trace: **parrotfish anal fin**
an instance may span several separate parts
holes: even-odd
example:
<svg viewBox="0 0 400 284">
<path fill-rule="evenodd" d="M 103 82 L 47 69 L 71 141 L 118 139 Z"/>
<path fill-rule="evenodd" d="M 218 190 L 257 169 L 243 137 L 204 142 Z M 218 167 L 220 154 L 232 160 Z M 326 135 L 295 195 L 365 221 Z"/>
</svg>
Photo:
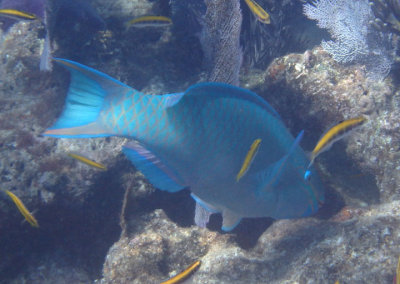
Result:
<svg viewBox="0 0 400 284">
<path fill-rule="evenodd" d="M 222 227 L 221 229 L 226 232 L 233 230 L 240 222 L 242 218 L 233 212 L 227 209 L 225 209 L 222 213 L 223 220 Z"/>
<path fill-rule="evenodd" d="M 116 80 L 105 74 L 78 63 L 64 59 L 53 59 L 57 62 L 69 70 L 71 74 L 71 81 L 67 95 L 66 101 L 63 112 L 55 124 L 43 134 L 48 136 L 70 138 L 110 136 L 112 133 L 107 133 L 103 126 L 97 122 L 99 114 L 103 107 L 105 98 L 109 95 L 122 92 L 126 92 L 133 89 L 126 85 Z"/>
<path fill-rule="evenodd" d="M 141 171 L 145 176 L 156 188 L 170 192 L 176 192 L 185 188 L 180 182 L 174 171 L 167 166 L 157 157 L 138 142 L 131 141 L 124 145 L 123 150 L 124 153 L 137 169 Z"/>
<path fill-rule="evenodd" d="M 260 173 L 259 173 L 261 180 L 262 178 L 261 184 L 263 185 L 262 188 L 267 190 L 273 186 L 279 179 L 286 165 L 289 158 L 293 153 L 294 151 L 299 145 L 304 133 L 303 129 L 298 135 L 293 143 L 290 148 L 287 154 L 284 156 L 278 161 L 271 165 L 265 170 Z"/>
</svg>

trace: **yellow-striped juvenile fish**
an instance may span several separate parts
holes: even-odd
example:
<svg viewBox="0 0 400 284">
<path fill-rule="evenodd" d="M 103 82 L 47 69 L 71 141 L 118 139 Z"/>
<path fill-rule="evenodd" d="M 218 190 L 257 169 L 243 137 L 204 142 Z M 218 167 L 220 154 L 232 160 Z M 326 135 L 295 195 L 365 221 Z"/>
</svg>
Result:
<svg viewBox="0 0 400 284">
<path fill-rule="evenodd" d="M 160 283 L 162 284 L 174 284 L 179 283 L 184 280 L 200 266 L 201 262 L 202 261 L 198 260 L 193 263 L 187 268 L 183 271 L 170 279 L 163 282 Z"/>
<path fill-rule="evenodd" d="M 0 16 L 2 16 L 10 18 L 20 20 L 18 19 L 31 20 L 36 20 L 38 17 L 36 15 L 26 12 L 18 10 L 12 9 L 0 9 Z"/>
<path fill-rule="evenodd" d="M 11 192 L 7 190 L 6 189 L 6 194 L 10 197 L 15 204 L 17 208 L 24 217 L 30 224 L 32 226 L 37 228 L 40 226 L 35 218 L 28 210 L 22 202 L 16 195 Z"/>
<path fill-rule="evenodd" d="M 241 168 L 236 177 L 236 181 L 238 182 L 246 173 L 250 167 L 258 151 L 261 141 L 261 139 L 256 139 L 252 144 L 244 160 Z"/>
<path fill-rule="evenodd" d="M 248 6 L 250 10 L 257 19 L 259 21 L 262 23 L 266 24 L 270 24 L 270 16 L 259 4 L 252 0 L 245 0 L 245 1 Z"/>
<path fill-rule="evenodd" d="M 168 26 L 172 24 L 172 20 L 170 18 L 163 16 L 143 16 L 131 20 L 126 23 L 127 27 L 133 26 L 138 28 L 145 27 L 161 27 Z"/>
<path fill-rule="evenodd" d="M 316 157 L 321 153 L 329 149 L 334 143 L 350 133 L 353 130 L 362 125 L 366 121 L 366 117 L 358 117 L 343 121 L 328 130 L 320 139 L 311 153 L 310 160 L 310 166 Z"/>
<path fill-rule="evenodd" d="M 68 153 L 68 157 L 69 156 L 81 162 L 96 168 L 99 169 L 103 170 L 107 170 L 106 166 L 100 163 L 98 163 L 87 158 L 83 156 L 76 154 L 72 153 Z"/>
</svg>

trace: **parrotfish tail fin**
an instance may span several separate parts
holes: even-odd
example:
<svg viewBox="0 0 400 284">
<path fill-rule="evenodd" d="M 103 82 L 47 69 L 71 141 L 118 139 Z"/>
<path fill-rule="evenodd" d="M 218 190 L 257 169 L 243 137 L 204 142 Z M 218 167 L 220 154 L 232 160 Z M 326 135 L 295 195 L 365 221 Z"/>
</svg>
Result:
<svg viewBox="0 0 400 284">
<path fill-rule="evenodd" d="M 108 132 L 102 123 L 98 121 L 99 114 L 103 107 L 105 98 L 109 95 L 129 91 L 130 87 L 118 81 L 103 73 L 78 63 L 64 59 L 55 58 L 54 60 L 69 70 L 71 74 L 71 81 L 67 95 L 66 102 L 62 114 L 53 126 L 45 131 L 43 135 L 61 138 L 77 138 L 109 136 L 113 134 Z"/>
<path fill-rule="evenodd" d="M 123 148 L 123 152 L 127 157 L 134 165 L 137 169 L 141 171 L 145 176 L 156 188 L 170 192 L 176 192 L 185 188 L 182 184 L 179 178 L 175 173 L 174 170 L 169 167 L 155 155 L 150 151 L 143 146 L 138 142 L 133 142 L 133 141 L 125 144 Z"/>
<path fill-rule="evenodd" d="M 272 188 L 271 186 L 275 184 L 278 181 L 289 158 L 294 151 L 299 145 L 304 133 L 303 129 L 298 135 L 293 143 L 290 148 L 287 154 L 284 156 L 278 161 L 272 165 L 267 168 L 268 169 L 259 173 L 259 178 L 263 179 L 262 180 L 263 188 Z"/>
</svg>

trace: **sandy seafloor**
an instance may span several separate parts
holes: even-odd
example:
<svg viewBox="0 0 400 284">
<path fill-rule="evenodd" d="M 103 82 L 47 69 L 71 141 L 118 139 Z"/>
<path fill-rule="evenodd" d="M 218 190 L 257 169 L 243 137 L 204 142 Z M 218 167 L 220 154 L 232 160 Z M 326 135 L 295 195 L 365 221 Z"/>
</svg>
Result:
<svg viewBox="0 0 400 284">
<path fill-rule="evenodd" d="M 326 188 L 326 202 L 316 216 L 295 220 L 245 219 L 230 233 L 220 231 L 221 217 L 217 214 L 212 216 L 207 228 L 198 228 L 193 221 L 195 205 L 188 190 L 173 194 L 154 189 L 120 152 L 125 138 L 69 139 L 52 139 L 40 135 L 61 113 L 69 81 L 68 72 L 56 65 L 48 72 L 39 72 L 39 61 L 44 42 L 45 27 L 38 21 L 20 21 L 0 34 L 0 189 L 13 191 L 35 215 L 41 227 L 33 228 L 26 222 L 6 195 L 0 194 L 0 283 L 158 283 L 174 275 L 196 260 L 202 260 L 201 267 L 184 283 L 335 283 L 392 283 L 400 253 L 400 148 L 400 96 L 397 64 L 393 64 L 392 70 L 384 80 L 376 80 L 366 75 L 368 70 L 361 64 L 339 64 L 318 45 L 324 34 L 301 34 L 292 26 L 315 25 L 301 16 L 301 3 L 286 0 L 279 4 L 269 1 L 258 1 L 273 11 L 275 25 L 259 26 L 242 2 L 243 21 L 242 29 L 255 28 L 241 36 L 244 55 L 240 76 L 240 86 L 254 91 L 270 103 L 278 112 L 292 133 L 306 130 L 301 146 L 309 152 L 324 131 L 341 120 L 362 115 L 369 121 L 318 158 L 316 165 Z M 107 25 L 106 30 L 87 33 L 90 27 L 75 20 L 56 27 L 52 44 L 54 56 L 71 59 L 99 70 L 145 93 L 158 94 L 177 92 L 207 78 L 207 69 L 204 65 L 203 54 L 196 25 L 189 25 L 182 31 L 182 26 L 125 29 L 124 22 L 139 15 L 171 12 L 168 1 L 95 0 L 91 6 Z M 67 157 L 67 152 L 77 152 L 106 165 L 108 171 L 100 171 Z M 251 53 L 251 41 L 258 42 L 260 36 L 267 36 L 270 47 L 263 58 Z M 293 28 L 291 36 L 281 32 Z"/>
</svg>

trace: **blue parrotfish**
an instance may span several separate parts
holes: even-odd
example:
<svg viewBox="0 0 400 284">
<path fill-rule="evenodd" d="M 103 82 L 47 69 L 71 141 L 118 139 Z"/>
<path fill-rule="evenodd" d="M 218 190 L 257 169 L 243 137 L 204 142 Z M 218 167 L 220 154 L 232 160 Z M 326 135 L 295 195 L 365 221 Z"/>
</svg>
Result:
<svg viewBox="0 0 400 284">
<path fill-rule="evenodd" d="M 299 145 L 303 135 L 303 131 L 295 138 L 291 135 L 278 114 L 265 100 L 249 90 L 221 83 L 200 83 L 193 85 L 183 92 L 161 95 L 146 95 L 116 80 L 105 74 L 75 62 L 64 59 L 54 59 L 71 72 L 71 80 L 63 112 L 53 126 L 46 131 L 44 135 L 60 138 L 78 138 L 116 136 L 131 138 L 131 141 L 124 145 L 123 152 L 134 165 L 156 188 L 170 192 L 176 192 L 188 187 L 196 203 L 195 220 L 196 224 L 205 226 L 211 213 L 222 213 L 223 221 L 221 230 L 230 231 L 245 217 L 271 217 L 277 219 L 296 218 L 308 216 L 316 212 L 324 199 L 324 188 L 314 167 L 307 168 L 310 161 L 308 157 Z M 263 141 L 249 168 L 243 176 L 237 181 L 236 177 L 241 168 L 249 148 L 256 138 Z M 304 178 L 307 169 L 309 178 Z"/>
</svg>

